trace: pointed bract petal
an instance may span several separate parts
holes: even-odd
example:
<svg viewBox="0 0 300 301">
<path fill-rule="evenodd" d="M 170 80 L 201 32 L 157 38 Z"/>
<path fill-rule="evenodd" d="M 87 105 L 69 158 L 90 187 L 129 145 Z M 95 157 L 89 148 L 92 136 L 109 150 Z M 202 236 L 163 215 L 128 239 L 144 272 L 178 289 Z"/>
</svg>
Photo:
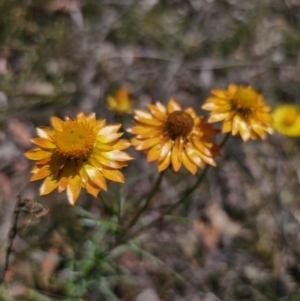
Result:
<svg viewBox="0 0 300 301">
<path fill-rule="evenodd" d="M 57 117 L 51 117 L 51 123 L 54 129 L 57 131 L 61 132 L 63 129 L 63 127 L 64 121 Z"/>
<path fill-rule="evenodd" d="M 45 195 L 50 193 L 58 186 L 58 182 L 57 181 L 52 179 L 51 177 L 47 177 L 44 181 L 40 188 L 40 195 Z"/>
<path fill-rule="evenodd" d="M 80 176 L 76 175 L 73 177 L 69 178 L 67 189 L 67 196 L 70 203 L 70 204 L 74 205 L 78 198 L 81 190 L 81 181 Z"/>
</svg>

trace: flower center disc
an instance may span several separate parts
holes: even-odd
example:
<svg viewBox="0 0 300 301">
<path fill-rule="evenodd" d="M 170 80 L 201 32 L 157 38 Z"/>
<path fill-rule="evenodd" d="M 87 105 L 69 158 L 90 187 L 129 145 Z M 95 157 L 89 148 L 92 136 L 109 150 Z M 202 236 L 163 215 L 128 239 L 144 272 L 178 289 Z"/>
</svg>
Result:
<svg viewBox="0 0 300 301">
<path fill-rule="evenodd" d="M 193 127 L 194 123 L 193 118 L 187 113 L 183 111 L 175 111 L 170 114 L 169 115 L 166 122 L 165 127 L 171 137 L 174 138 L 179 136 L 183 136 L 186 137 L 191 131 Z"/>
<path fill-rule="evenodd" d="M 250 109 L 254 107 L 257 103 L 258 99 L 258 94 L 253 90 L 249 88 L 239 88 L 236 92 L 234 96 L 234 101 L 238 108 Z"/>
<path fill-rule="evenodd" d="M 65 121 L 62 132 L 56 132 L 54 136 L 54 140 L 58 149 L 59 153 L 68 158 L 73 159 L 82 159 L 87 157 L 93 148 L 96 138 L 96 134 L 90 126 L 86 123 L 81 123 L 75 120 Z"/>
<path fill-rule="evenodd" d="M 289 112 L 289 114 L 288 114 L 284 117 L 283 122 L 285 125 L 290 126 L 294 124 L 298 116 L 298 112 L 294 110 L 294 111 Z"/>
</svg>

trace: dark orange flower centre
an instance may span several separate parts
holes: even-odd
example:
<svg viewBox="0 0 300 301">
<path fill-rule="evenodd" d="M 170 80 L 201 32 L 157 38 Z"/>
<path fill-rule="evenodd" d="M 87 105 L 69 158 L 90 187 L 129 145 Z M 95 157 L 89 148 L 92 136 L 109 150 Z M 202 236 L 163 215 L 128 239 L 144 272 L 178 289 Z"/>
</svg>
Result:
<svg viewBox="0 0 300 301">
<path fill-rule="evenodd" d="M 93 149 L 96 138 L 96 133 L 90 125 L 86 123 L 79 122 L 76 120 L 69 120 L 64 123 L 62 132 L 56 132 L 54 136 L 54 141 L 57 147 L 58 152 L 65 157 L 71 159 L 82 159 L 86 158 Z"/>
<path fill-rule="evenodd" d="M 169 114 L 166 122 L 165 127 L 167 131 L 172 138 L 173 139 L 180 136 L 186 137 L 191 131 L 194 125 L 194 122 L 192 117 L 187 113 L 183 111 L 175 111 L 170 114 Z"/>
<path fill-rule="evenodd" d="M 255 107 L 258 101 L 258 95 L 253 89 L 245 87 L 241 87 L 243 88 L 239 88 L 236 92 L 233 99 L 234 102 L 238 108 L 247 109 L 251 109 Z"/>
</svg>

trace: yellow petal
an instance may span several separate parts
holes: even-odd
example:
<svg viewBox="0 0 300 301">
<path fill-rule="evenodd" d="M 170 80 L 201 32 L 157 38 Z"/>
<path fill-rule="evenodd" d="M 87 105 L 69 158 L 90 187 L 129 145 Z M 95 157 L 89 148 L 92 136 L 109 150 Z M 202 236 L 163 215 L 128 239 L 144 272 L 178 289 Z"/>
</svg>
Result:
<svg viewBox="0 0 300 301">
<path fill-rule="evenodd" d="M 106 126 L 101 129 L 98 131 L 98 135 L 108 136 L 108 135 L 116 133 L 120 129 L 122 125 L 120 124 L 114 124 L 112 125 Z"/>
<path fill-rule="evenodd" d="M 189 159 L 195 164 L 199 167 L 203 167 L 204 164 L 203 161 L 200 156 L 196 151 L 191 145 L 187 145 L 185 151 L 186 154 Z"/>
<path fill-rule="evenodd" d="M 213 110 L 213 114 L 218 114 L 228 112 L 229 114 L 228 110 L 229 112 L 232 108 L 232 105 L 228 103 L 226 104 L 225 104 L 216 108 Z"/>
<path fill-rule="evenodd" d="M 233 119 L 232 124 L 232 134 L 235 135 L 238 133 L 239 129 L 239 123 L 241 119 L 241 116 L 237 114 Z"/>
<path fill-rule="evenodd" d="M 130 140 L 129 142 L 127 139 L 120 139 L 116 142 L 118 143 L 113 144 L 114 149 L 121 150 L 127 149 L 127 148 L 131 146 Z"/>
<path fill-rule="evenodd" d="M 158 171 L 160 172 L 164 170 L 169 167 L 169 166 L 171 162 L 171 152 L 169 152 L 163 160 L 158 162 Z"/>
<path fill-rule="evenodd" d="M 232 124 L 232 134 L 235 135 L 238 133 L 240 134 L 243 140 L 244 141 L 245 141 L 249 140 L 250 136 L 250 130 L 246 121 L 244 117 L 238 114 L 234 117 Z"/>
<path fill-rule="evenodd" d="M 246 141 L 250 139 L 250 130 L 248 126 L 246 121 L 244 119 L 240 119 L 239 123 L 238 124 L 238 129 L 243 141 L 245 142 Z"/>
<path fill-rule="evenodd" d="M 173 142 L 174 143 L 171 139 L 168 139 L 164 144 L 164 142 L 163 140 L 161 144 L 163 144 L 161 148 L 160 154 L 158 158 L 159 161 L 163 160 L 168 154 L 171 154 L 171 150 L 173 146 Z"/>
<path fill-rule="evenodd" d="M 64 121 L 57 117 L 53 117 L 55 116 L 51 117 L 51 123 L 54 129 L 57 131 L 61 132 L 63 129 L 63 127 Z"/>
<path fill-rule="evenodd" d="M 80 112 L 76 115 L 76 119 L 83 121 L 85 121 L 87 117 L 86 113 L 84 112 Z"/>
<path fill-rule="evenodd" d="M 250 135 L 251 139 L 255 140 L 257 138 L 257 134 L 255 133 L 256 132 L 251 129 L 250 131 Z"/>
<path fill-rule="evenodd" d="M 96 124 L 96 115 L 95 113 L 91 113 L 87 118 L 87 121 L 93 128 Z"/>
<path fill-rule="evenodd" d="M 148 104 L 148 107 L 152 115 L 156 118 L 162 121 L 165 121 L 167 117 L 165 113 L 161 112 L 157 106 L 152 104 Z"/>
<path fill-rule="evenodd" d="M 238 89 L 238 86 L 235 84 L 230 84 L 228 87 L 228 92 L 232 95 L 234 95 Z"/>
<path fill-rule="evenodd" d="M 32 142 L 37 145 L 43 148 L 51 149 L 55 149 L 56 147 L 56 145 L 54 143 L 47 139 L 43 138 L 35 138 L 31 139 Z"/>
<path fill-rule="evenodd" d="M 90 179 L 86 184 L 85 187 L 88 193 L 94 196 L 95 197 L 97 197 L 100 190 L 100 188 L 94 184 Z"/>
<path fill-rule="evenodd" d="M 232 130 L 232 122 L 231 120 L 227 121 L 225 120 L 223 123 L 222 128 L 222 132 L 224 133 L 231 132 Z"/>
<path fill-rule="evenodd" d="M 157 160 L 160 154 L 161 150 L 161 145 L 157 145 L 153 146 L 148 152 L 147 157 L 147 162 L 151 162 Z"/>
<path fill-rule="evenodd" d="M 190 107 L 189 107 L 185 109 L 184 108 L 184 112 L 188 113 L 194 120 L 197 116 L 197 115 L 194 109 Z"/>
<path fill-rule="evenodd" d="M 116 169 L 120 168 L 121 165 L 117 162 L 108 158 L 104 157 L 102 152 L 96 152 L 96 151 L 90 156 L 89 160 L 91 163 L 91 165 L 98 167 L 100 163 L 101 166 L 106 166 L 112 168 L 116 168 Z"/>
<path fill-rule="evenodd" d="M 88 180 L 88 176 L 84 168 L 84 166 L 82 163 L 78 166 L 79 174 L 80 175 L 83 185 L 85 185 L 86 184 Z"/>
<path fill-rule="evenodd" d="M 212 91 L 211 89 L 211 94 L 215 95 L 216 97 L 225 99 L 228 98 L 228 94 L 227 90 L 217 89 L 213 89 Z"/>
<path fill-rule="evenodd" d="M 43 166 L 43 167 L 35 172 L 30 179 L 30 181 L 33 181 L 42 179 L 50 175 L 51 173 L 50 168 L 49 170 L 49 166 Z"/>
<path fill-rule="evenodd" d="M 135 116 L 141 118 L 146 119 L 152 119 L 153 117 L 148 111 L 144 110 L 136 109 L 135 111 L 134 109 L 134 113 L 137 115 Z"/>
<path fill-rule="evenodd" d="M 81 190 L 81 179 L 78 175 L 74 175 L 76 176 L 69 178 L 68 182 L 67 191 L 67 195 L 69 202 L 73 205 L 75 204 L 76 200 L 77 200 Z"/>
<path fill-rule="evenodd" d="M 60 193 L 65 190 L 68 184 L 68 179 L 67 177 L 63 177 L 57 182 L 59 183 L 58 188 L 59 193 Z"/>
<path fill-rule="evenodd" d="M 37 148 L 35 149 L 29 150 L 23 154 L 29 159 L 34 160 L 38 160 L 47 159 L 51 157 L 52 153 L 53 152 L 48 152 L 44 150 L 39 149 L 41 148 Z"/>
<path fill-rule="evenodd" d="M 57 181 L 52 179 L 51 177 L 47 177 L 44 181 L 40 188 L 40 195 L 45 195 L 50 193 L 58 186 L 58 182 Z"/>
<path fill-rule="evenodd" d="M 151 116 L 151 118 L 147 118 L 141 117 L 137 115 L 135 115 L 134 119 L 144 124 L 154 126 L 161 126 L 163 122 Z"/>
<path fill-rule="evenodd" d="M 132 156 L 125 152 L 117 150 L 113 150 L 113 151 L 103 153 L 103 157 L 104 156 L 110 159 L 117 161 L 125 161 L 135 159 Z"/>
<path fill-rule="evenodd" d="M 127 132 L 134 134 L 149 134 L 153 131 L 154 127 L 150 126 L 135 126 L 135 127 L 127 129 Z"/>
<path fill-rule="evenodd" d="M 109 95 L 106 97 L 106 98 L 108 106 L 108 109 L 113 110 L 115 110 L 117 107 L 117 103 L 115 98 Z"/>
<path fill-rule="evenodd" d="M 45 164 L 50 163 L 51 157 L 47 158 L 45 158 L 37 161 L 36 164 L 41 166 L 42 165 L 47 165 Z"/>
<path fill-rule="evenodd" d="M 148 132 L 142 133 L 138 133 L 136 136 L 137 139 L 147 139 L 151 137 L 156 137 L 163 136 L 165 132 L 165 129 L 162 127 L 152 127 Z"/>
<path fill-rule="evenodd" d="M 182 110 L 181 107 L 177 101 L 173 98 L 172 97 L 169 101 L 168 106 L 168 112 L 169 114 L 175 111 L 179 111 Z"/>
<path fill-rule="evenodd" d="M 137 150 L 144 150 L 152 147 L 153 146 L 157 144 L 161 141 L 161 137 L 152 137 L 154 138 L 150 138 L 145 140 L 139 140 L 139 141 L 136 147 Z"/>
<path fill-rule="evenodd" d="M 216 105 L 216 107 L 222 106 L 227 104 L 229 103 L 229 99 L 227 98 L 223 99 L 213 96 L 208 97 L 205 101 L 205 104 L 210 103 L 212 103 Z"/>
<path fill-rule="evenodd" d="M 208 122 L 211 123 L 221 121 L 227 118 L 225 117 L 228 117 L 228 112 L 224 112 L 226 113 L 213 114 L 209 117 Z"/>
<path fill-rule="evenodd" d="M 212 102 L 209 102 L 205 103 L 200 107 L 205 110 L 212 111 L 217 108 L 219 107 L 216 103 Z"/>
<path fill-rule="evenodd" d="M 30 171 L 30 173 L 36 173 L 41 167 L 36 166 L 38 165 L 33 165 Z"/>
<path fill-rule="evenodd" d="M 87 164 L 92 166 L 98 170 L 100 171 L 104 168 L 116 168 L 116 169 L 120 168 L 118 162 L 114 161 L 111 160 L 108 164 L 103 164 L 103 160 L 99 161 L 99 156 L 97 156 L 94 154 L 91 156 L 90 156 L 88 160 L 83 163 L 83 167 L 84 166 Z M 110 164 L 110 166 L 107 165 Z M 112 166 L 114 167 L 111 167 Z"/>
<path fill-rule="evenodd" d="M 111 160 L 103 156 L 102 157 L 102 153 L 97 154 L 99 153 L 94 152 L 90 157 L 88 161 L 89 161 L 91 165 L 97 167 L 97 168 L 101 168 L 106 166 L 112 168 L 116 168 L 116 169 L 121 167 L 121 165 L 117 162 L 113 160 Z"/>
<path fill-rule="evenodd" d="M 266 128 L 258 124 L 257 121 L 249 118 L 249 121 L 248 121 L 251 125 L 251 129 L 259 136 L 261 137 L 259 138 L 265 139 L 266 135 L 265 131 L 266 129 Z"/>
<path fill-rule="evenodd" d="M 208 156 L 202 155 L 200 155 L 201 159 L 206 163 L 212 166 L 216 166 L 216 164 L 213 158 Z"/>
<path fill-rule="evenodd" d="M 102 143 L 96 140 L 96 142 L 94 146 L 94 150 L 97 149 L 98 151 L 105 152 L 114 150 L 114 147 L 110 144 Z"/>
<path fill-rule="evenodd" d="M 197 170 L 197 166 L 195 164 L 191 162 L 185 153 L 183 153 L 182 156 L 182 161 L 185 167 L 194 175 L 195 175 Z"/>
<path fill-rule="evenodd" d="M 267 125 L 273 122 L 273 117 L 268 113 L 267 113 L 256 111 L 255 113 L 255 117 L 258 121 L 263 123 Z"/>
<path fill-rule="evenodd" d="M 206 147 L 199 138 L 200 137 L 193 136 L 192 138 L 192 142 L 196 149 L 202 153 L 208 156 L 212 156 L 212 154 L 209 148 Z"/>
<path fill-rule="evenodd" d="M 100 119 L 96 121 L 96 125 L 94 127 L 95 131 L 97 132 L 105 126 L 106 122 L 106 120 L 104 119 Z"/>
<path fill-rule="evenodd" d="M 155 103 L 157 108 L 161 113 L 166 114 L 167 113 L 167 109 L 163 103 L 162 105 L 162 103 L 158 101 Z"/>
<path fill-rule="evenodd" d="M 106 135 L 102 135 L 102 134 L 97 137 L 97 142 L 102 143 L 109 143 L 116 140 L 117 139 L 123 135 L 123 133 L 113 133 Z M 101 129 L 100 131 L 102 131 Z"/>
<path fill-rule="evenodd" d="M 67 161 L 67 162 L 63 168 L 59 170 L 58 175 L 58 181 L 59 183 L 58 188 L 59 192 L 61 192 L 65 190 L 68 184 L 68 179 L 76 174 L 76 166 L 71 162 Z"/>
<path fill-rule="evenodd" d="M 97 168 L 94 167 L 88 164 L 85 164 L 84 167 L 87 174 L 90 179 L 94 184 L 103 189 L 106 191 L 107 189 L 107 185 L 106 181 L 104 177 Z"/>
<path fill-rule="evenodd" d="M 180 169 L 182 162 L 182 155 L 178 154 L 177 149 L 175 146 L 172 149 L 171 156 L 171 160 L 172 166 L 175 172 L 176 172 Z"/>
<path fill-rule="evenodd" d="M 117 182 L 124 183 L 124 178 L 123 174 L 119 171 L 118 170 L 114 170 L 102 169 L 102 171 L 101 171 L 104 177 L 110 180 Z"/>
<path fill-rule="evenodd" d="M 39 128 L 38 126 L 36 130 L 39 137 L 51 140 L 52 141 L 53 130 L 52 130 L 49 128 L 44 126 L 40 126 Z"/>
</svg>

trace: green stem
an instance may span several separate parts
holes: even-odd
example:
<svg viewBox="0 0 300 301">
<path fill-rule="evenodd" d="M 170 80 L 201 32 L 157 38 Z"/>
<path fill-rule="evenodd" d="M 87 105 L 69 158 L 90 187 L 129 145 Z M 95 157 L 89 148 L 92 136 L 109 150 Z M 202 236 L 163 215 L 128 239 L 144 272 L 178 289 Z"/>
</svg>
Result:
<svg viewBox="0 0 300 301">
<path fill-rule="evenodd" d="M 103 204 L 104 208 L 104 212 L 109 214 L 110 216 L 112 213 L 113 209 L 106 200 L 102 194 L 102 191 L 100 191 L 99 196 L 100 199 Z"/>
<path fill-rule="evenodd" d="M 198 177 L 196 181 L 193 186 L 186 190 L 183 195 L 179 198 L 179 200 L 171 205 L 165 210 L 160 214 L 161 215 L 148 224 L 142 227 L 134 232 L 125 239 L 127 241 L 135 237 L 140 233 L 145 230 L 150 228 L 163 219 L 165 215 L 169 214 L 170 213 L 175 209 L 179 207 L 186 199 L 186 198 L 194 192 L 203 180 L 210 166 L 211 165 L 206 165 L 203 170 L 201 174 Z M 230 136 L 230 133 L 227 133 L 220 145 L 220 148 L 224 146 Z"/>
<path fill-rule="evenodd" d="M 227 133 L 226 135 L 222 141 L 219 146 L 220 148 L 221 149 L 225 144 L 229 138 L 231 133 L 231 132 Z"/>
<path fill-rule="evenodd" d="M 119 225 L 122 225 L 122 220 L 121 216 L 122 204 L 121 205 L 122 199 L 121 201 L 120 191 L 119 191 L 117 203 L 117 213 L 118 221 Z"/>
<path fill-rule="evenodd" d="M 171 205 L 164 211 L 160 214 L 160 216 L 148 224 L 142 227 L 134 232 L 126 238 L 126 242 L 127 241 L 132 239 L 145 230 L 150 228 L 163 219 L 165 215 L 169 214 L 171 212 L 176 208 L 180 206 L 186 199 L 198 186 L 202 181 L 205 176 L 208 169 L 209 169 L 209 165 L 206 165 L 202 172 L 193 186 L 186 190 L 185 192 L 179 200 Z"/>
<path fill-rule="evenodd" d="M 148 207 L 150 203 L 151 200 L 157 191 L 160 186 L 161 182 L 163 177 L 166 172 L 166 170 L 165 170 L 161 172 L 154 185 L 144 204 L 137 212 L 133 218 L 129 223 L 127 228 L 129 229 L 133 226 L 134 226 L 142 214 Z"/>
</svg>

